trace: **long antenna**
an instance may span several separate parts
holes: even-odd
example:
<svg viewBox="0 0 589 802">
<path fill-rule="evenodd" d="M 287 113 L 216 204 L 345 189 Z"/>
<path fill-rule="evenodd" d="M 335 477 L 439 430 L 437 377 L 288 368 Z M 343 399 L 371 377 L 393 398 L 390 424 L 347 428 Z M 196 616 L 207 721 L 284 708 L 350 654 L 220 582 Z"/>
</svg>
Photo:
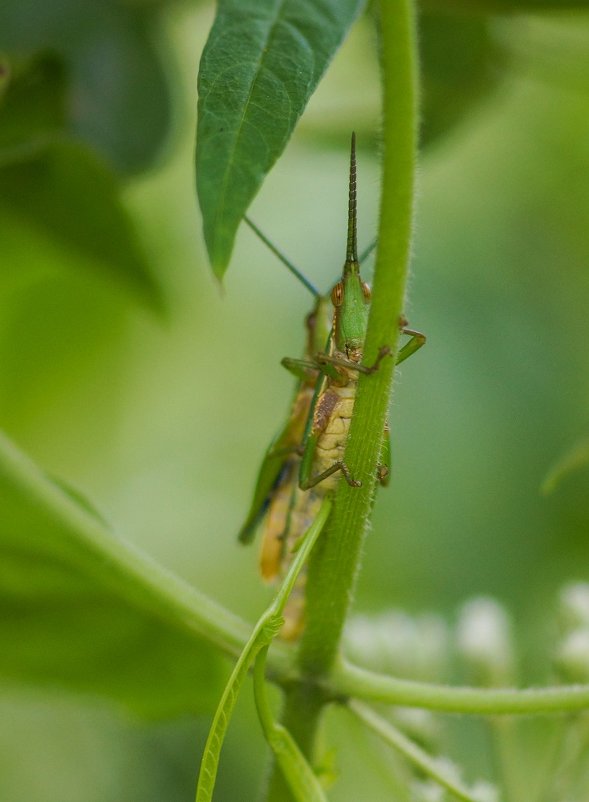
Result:
<svg viewBox="0 0 589 802">
<path fill-rule="evenodd" d="M 247 215 L 243 218 L 248 225 L 260 239 L 277 257 L 298 279 L 311 293 L 315 297 L 320 297 L 319 291 L 305 275 L 277 248 L 253 222 Z"/>
<path fill-rule="evenodd" d="M 355 132 L 353 132 L 351 138 L 350 168 L 349 181 L 348 222 L 346 261 L 347 264 L 358 264 L 357 243 L 357 203 L 356 180 L 356 141 Z"/>
</svg>

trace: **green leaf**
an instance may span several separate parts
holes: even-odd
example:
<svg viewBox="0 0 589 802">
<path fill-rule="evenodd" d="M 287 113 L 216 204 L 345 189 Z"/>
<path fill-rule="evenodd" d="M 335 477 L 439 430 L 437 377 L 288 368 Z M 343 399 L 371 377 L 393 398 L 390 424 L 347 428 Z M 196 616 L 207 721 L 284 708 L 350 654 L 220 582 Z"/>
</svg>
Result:
<svg viewBox="0 0 589 802">
<path fill-rule="evenodd" d="M 143 714 L 154 715 L 210 709 L 221 690 L 218 659 L 203 638 L 234 651 L 246 636 L 244 625 L 111 534 L 99 518 L 53 482 L 0 433 L 0 643 L 0 679 L 9 683 L 63 688 L 116 700 Z"/>
<path fill-rule="evenodd" d="M 204 233 L 210 260 L 216 275 L 222 277 L 229 261 L 238 225 L 266 175 L 283 150 L 310 96 L 363 4 L 363 0 L 220 0 L 216 17 L 201 59 L 198 83 L 199 100 L 196 157 L 197 190 L 203 217 Z"/>
<path fill-rule="evenodd" d="M 148 261 L 137 240 L 131 219 L 121 201 L 118 181 L 112 172 L 85 146 L 61 141 L 23 162 L 11 162 L 0 169 L 0 217 L 9 236 L 0 237 L 0 264 L 4 269 L 25 270 L 30 266 L 27 245 L 23 229 L 45 237 L 67 253 L 85 261 L 91 269 L 108 274 L 128 287 L 157 309 L 163 306 L 161 290 L 149 270 Z M 18 233 L 17 239 L 9 234 L 11 230 Z"/>
<path fill-rule="evenodd" d="M 171 102 L 168 76 L 171 72 L 166 62 L 170 55 L 162 45 L 162 26 L 158 26 L 157 9 L 103 0 L 53 0 L 44 4 L 33 0 L 3 0 L 0 4 L 0 47 L 9 55 L 18 54 L 20 58 L 41 53 L 53 53 L 65 68 L 68 78 L 65 131 L 96 148 L 121 173 L 136 173 L 149 167 L 160 152 L 170 129 Z"/>
</svg>

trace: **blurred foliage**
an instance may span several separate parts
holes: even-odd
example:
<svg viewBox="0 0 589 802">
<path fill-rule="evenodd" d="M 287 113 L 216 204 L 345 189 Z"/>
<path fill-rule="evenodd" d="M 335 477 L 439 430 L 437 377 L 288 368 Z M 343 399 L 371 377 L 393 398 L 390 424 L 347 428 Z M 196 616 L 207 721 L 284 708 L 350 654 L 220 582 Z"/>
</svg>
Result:
<svg viewBox="0 0 589 802">
<path fill-rule="evenodd" d="M 0 207 L 7 231 L 0 244 L 0 254 L 4 271 L 9 274 L 19 274 L 37 266 L 24 243 L 37 239 L 47 242 L 48 248 L 58 250 L 66 265 L 72 253 L 79 255 L 79 262 L 99 272 L 105 271 L 155 308 L 162 306 L 161 291 L 150 271 L 130 219 L 120 200 L 121 189 L 114 173 L 92 148 L 68 134 L 66 130 L 66 77 L 63 64 L 57 59 L 40 56 L 24 64 L 5 60 L 5 85 L 0 102 Z"/>
<path fill-rule="evenodd" d="M 109 698 L 149 716 L 210 709 L 216 699 L 217 657 L 211 645 L 199 642 L 165 619 L 162 601 L 146 585 L 137 584 L 132 571 L 124 570 L 117 557 L 117 548 L 102 517 L 78 491 L 44 476 L 4 438 L 0 439 L 0 473 L 2 572 L 0 603 L 2 609 L 1 638 L 4 644 L 1 667 L 3 681 L 18 685 L 59 687 Z"/>
<path fill-rule="evenodd" d="M 2 94 L 0 140 L 0 163 L 5 164 L 19 157 L 19 154 L 35 151 L 54 138 L 64 128 L 66 116 L 66 79 L 64 67 L 58 59 L 46 56 L 40 56 L 23 65 L 6 59 L 4 63 L 4 84 Z"/>
<path fill-rule="evenodd" d="M 478 16 L 457 17 L 446 14 L 433 12 L 420 14 L 420 36 L 419 43 L 421 64 L 422 108 L 421 143 L 425 146 L 452 129 L 462 116 L 473 111 L 473 104 L 485 98 L 500 80 L 502 61 L 500 51 L 492 35 L 492 24 L 490 18 Z"/>
<path fill-rule="evenodd" d="M 67 76 L 67 88 L 64 130 L 97 148 L 119 171 L 131 173 L 146 169 L 156 157 L 169 130 L 171 102 L 164 54 L 167 50 L 160 30 L 156 36 L 159 20 L 152 5 L 130 4 L 107 0 L 56 0 L 44 4 L 33 0 L 5 0 L 0 7 L 0 50 L 18 62 L 41 53 L 58 60 Z"/>
<path fill-rule="evenodd" d="M 213 9 L 138 0 L 119 2 L 6 0 L 0 6 L 0 217 L 0 427 L 50 472 L 84 491 L 116 529 L 222 603 L 253 620 L 267 597 L 256 576 L 256 555 L 235 545 L 260 455 L 287 408 L 291 386 L 278 361 L 301 350 L 303 317 L 311 302 L 249 232 L 240 232 L 224 299 L 212 284 L 197 229 L 192 170 L 196 70 Z M 442 1 L 430 1 L 421 15 L 424 76 L 423 154 L 409 318 L 428 335 L 428 347 L 403 368 L 392 410 L 394 473 L 391 490 L 380 494 L 357 597 L 358 609 L 435 609 L 448 618 L 470 593 L 494 594 L 513 610 L 518 681 L 545 682 L 553 670 L 546 644 L 556 625 L 547 603 L 566 579 L 589 579 L 587 471 L 571 474 L 548 499 L 538 494 L 541 481 L 560 454 L 586 434 L 589 366 L 587 353 L 589 164 L 589 23 L 583 14 L 442 17 Z M 203 724 L 146 725 L 96 702 L 118 682 L 118 697 L 149 713 L 172 709 L 177 694 L 195 692 L 205 710 L 228 670 L 202 655 L 206 684 L 190 674 L 191 646 L 158 638 L 158 618 L 126 618 L 106 588 L 91 592 L 76 565 L 33 560 L 33 542 L 50 535 L 49 552 L 61 539 L 35 504 L 10 507 L 5 485 L 0 514 L 2 532 L 23 542 L 12 552 L 32 584 L 14 589 L 22 612 L 37 592 L 37 606 L 6 622 L 6 632 L 29 662 L 27 671 L 0 658 L 4 676 L 21 674 L 5 686 L 0 714 L 0 796 L 5 802 L 190 798 L 204 736 Z M 352 126 L 363 144 L 359 167 L 361 240 L 369 241 L 376 225 L 378 182 L 373 132 L 379 115 L 375 39 L 365 18 L 356 26 L 301 120 L 300 131 L 254 203 L 253 215 L 278 244 L 325 289 L 339 270 L 345 234 L 345 148 Z M 329 799 L 381 799 L 397 763 L 381 761 L 380 750 L 337 711 L 327 730 L 341 776 Z M 218 799 L 252 798 L 265 756 L 252 711 L 244 701 L 224 753 Z M 436 718 L 446 750 L 473 776 L 490 776 L 493 759 L 482 722 Z M 560 736 L 558 721 L 518 723 L 525 747 L 512 780 L 513 799 L 533 799 L 551 738 Z M 38 687 L 34 669 L 66 657 L 77 698 Z M 167 326 L 155 322 L 136 301 L 170 305 Z M 480 3 L 475 8 L 504 11 L 508 3 Z M 16 609 L 2 596 L 2 620 Z M 74 587 L 90 597 L 83 606 L 71 594 Z M 0 576 L 7 577 L 8 556 L 3 546 Z M 448 667 L 447 681 L 470 679 Z"/>
<path fill-rule="evenodd" d="M 86 262 L 90 268 L 111 273 L 113 278 L 125 284 L 147 302 L 157 307 L 162 303 L 159 290 L 147 267 L 132 224 L 120 200 L 116 179 L 91 150 L 79 144 L 63 142 L 42 149 L 35 157 L 7 164 L 0 170 L 0 206 L 6 219 L 16 221 L 13 225 L 27 228 L 32 237 L 49 238 L 54 247 L 61 249 L 65 254 L 80 254 L 80 262 Z M 9 260 L 10 270 L 27 270 L 29 254 L 8 238 L 4 243 L 4 259 Z"/>
<path fill-rule="evenodd" d="M 559 458 L 551 468 L 542 483 L 542 492 L 549 493 L 553 492 L 564 479 L 570 474 L 587 467 L 589 464 L 589 438 L 586 437 L 579 441 Z"/>
</svg>

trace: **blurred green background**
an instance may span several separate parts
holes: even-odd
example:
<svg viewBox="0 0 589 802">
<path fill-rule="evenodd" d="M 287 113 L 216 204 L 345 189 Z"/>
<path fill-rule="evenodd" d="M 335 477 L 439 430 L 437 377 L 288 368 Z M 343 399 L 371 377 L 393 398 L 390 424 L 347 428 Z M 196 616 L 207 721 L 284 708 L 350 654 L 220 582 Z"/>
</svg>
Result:
<svg viewBox="0 0 589 802">
<path fill-rule="evenodd" d="M 303 321 L 312 301 L 247 229 L 242 228 L 225 285 L 218 287 L 207 266 L 194 194 L 193 155 L 198 59 L 213 17 L 212 4 L 115 3 L 55 2 L 43 5 L 53 25 L 35 17 L 39 3 L 7 3 L 0 15 L 0 45 L 26 77 L 32 55 L 43 53 L 40 90 L 49 110 L 19 131 L 13 120 L 25 119 L 7 90 L 0 147 L 0 427 L 46 470 L 82 490 L 119 532 L 219 602 L 253 621 L 270 595 L 257 579 L 256 552 L 235 543 L 262 454 L 287 409 L 293 382 L 278 362 L 302 351 Z M 539 493 L 543 478 L 559 456 L 589 431 L 589 18 L 562 14 L 552 17 L 457 18 L 429 15 L 423 17 L 424 107 L 414 257 L 406 315 L 428 338 L 427 347 L 400 370 L 393 399 L 394 482 L 379 495 L 354 609 L 434 610 L 453 622 L 460 602 L 472 595 L 493 594 L 514 613 L 522 682 L 547 681 L 546 658 L 557 591 L 567 579 L 589 579 L 589 502 L 587 469 L 568 478 L 550 497 Z M 5 802 L 190 800 L 210 715 L 147 723 L 100 700 L 70 696 L 64 691 L 7 687 L 0 697 L 0 798 Z M 347 143 L 353 127 L 359 136 L 359 219 L 361 244 L 374 237 L 378 208 L 378 66 L 370 21 L 363 18 L 354 30 L 305 113 L 296 134 L 253 205 L 252 217 L 323 290 L 333 282 L 342 264 L 346 220 Z M 224 750 L 216 800 L 254 799 L 266 757 L 247 691 Z M 331 792 L 332 799 L 388 799 L 364 736 L 352 728 L 336 762 L 344 778 Z M 450 746 L 474 773 L 488 771 L 474 727 L 465 722 Z M 67 131 L 66 151 L 43 150 L 58 129 Z M 48 211 L 55 191 L 72 200 L 69 209 Z M 360 763 L 374 789 L 354 790 Z M 34 81 L 22 95 L 26 109 L 37 108 Z M 342 742 L 343 713 L 332 728 Z"/>
</svg>

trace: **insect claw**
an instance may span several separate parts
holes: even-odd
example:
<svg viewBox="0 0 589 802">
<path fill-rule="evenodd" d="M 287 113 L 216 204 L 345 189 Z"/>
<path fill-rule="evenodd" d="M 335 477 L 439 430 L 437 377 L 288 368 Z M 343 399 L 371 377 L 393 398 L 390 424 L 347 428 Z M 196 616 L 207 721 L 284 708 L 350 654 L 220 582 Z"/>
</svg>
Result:
<svg viewBox="0 0 589 802">
<path fill-rule="evenodd" d="M 349 486 L 354 487 L 362 487 L 362 482 L 353 478 L 346 463 L 341 460 L 338 465 L 343 474 L 345 479 Z"/>
<path fill-rule="evenodd" d="M 373 365 L 365 368 L 366 373 L 371 374 L 375 373 L 378 369 L 381 361 L 384 358 L 391 355 L 391 351 L 390 347 L 385 345 L 386 346 L 381 346 L 378 352 L 377 357 Z"/>
</svg>

